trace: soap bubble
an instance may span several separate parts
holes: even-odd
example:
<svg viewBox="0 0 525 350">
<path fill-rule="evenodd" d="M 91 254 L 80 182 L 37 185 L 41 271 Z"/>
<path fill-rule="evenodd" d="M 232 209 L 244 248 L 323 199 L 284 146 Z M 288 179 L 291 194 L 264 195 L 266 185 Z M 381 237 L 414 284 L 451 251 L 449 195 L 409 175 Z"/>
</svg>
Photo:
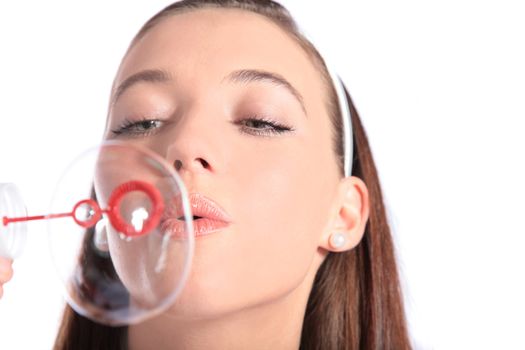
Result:
<svg viewBox="0 0 525 350">
<path fill-rule="evenodd" d="M 51 255 L 60 280 L 64 287 L 66 300 L 75 311 L 99 323 L 117 326 L 136 323 L 160 313 L 170 307 L 181 291 L 188 276 L 194 245 L 192 216 L 185 189 L 175 170 L 159 156 L 148 150 L 124 142 L 110 141 L 85 152 L 72 162 L 58 182 L 53 195 L 47 218 Z"/>
</svg>

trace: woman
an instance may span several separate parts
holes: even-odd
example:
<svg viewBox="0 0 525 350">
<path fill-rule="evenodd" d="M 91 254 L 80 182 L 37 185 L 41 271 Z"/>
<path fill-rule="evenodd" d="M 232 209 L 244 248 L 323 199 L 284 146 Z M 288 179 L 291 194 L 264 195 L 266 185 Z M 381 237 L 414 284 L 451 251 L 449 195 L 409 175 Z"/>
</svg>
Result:
<svg viewBox="0 0 525 350">
<path fill-rule="evenodd" d="M 299 32 L 286 10 L 273 1 L 190 0 L 176 3 L 163 10 L 144 25 L 130 45 L 115 78 L 105 134 L 105 139 L 121 139 L 151 148 L 175 167 L 189 191 L 205 195 L 220 205 L 231 219 L 229 227 L 197 239 L 191 275 L 175 305 L 166 313 L 136 325 L 115 328 L 97 324 L 79 315 L 67 305 L 56 343 L 56 349 L 243 349 L 260 348 L 283 349 L 408 349 L 409 344 L 392 240 L 387 222 L 377 175 L 365 133 L 348 94 L 354 133 L 353 176 L 345 177 L 342 122 L 333 83 L 318 52 Z"/>
</svg>

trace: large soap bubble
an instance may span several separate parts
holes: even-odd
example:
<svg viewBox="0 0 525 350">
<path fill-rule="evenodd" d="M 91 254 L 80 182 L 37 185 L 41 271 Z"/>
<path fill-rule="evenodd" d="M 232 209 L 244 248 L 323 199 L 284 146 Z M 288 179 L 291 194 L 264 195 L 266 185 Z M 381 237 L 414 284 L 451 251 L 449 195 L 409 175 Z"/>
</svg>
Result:
<svg viewBox="0 0 525 350">
<path fill-rule="evenodd" d="M 176 172 L 161 158 L 152 152 L 127 143 L 111 141 L 86 151 L 70 164 L 56 186 L 47 218 L 51 255 L 59 277 L 64 286 L 67 302 L 79 313 L 97 322 L 116 326 L 136 323 L 162 312 L 171 306 L 183 287 L 188 275 L 193 252 L 194 240 L 191 212 L 186 191 Z"/>
</svg>

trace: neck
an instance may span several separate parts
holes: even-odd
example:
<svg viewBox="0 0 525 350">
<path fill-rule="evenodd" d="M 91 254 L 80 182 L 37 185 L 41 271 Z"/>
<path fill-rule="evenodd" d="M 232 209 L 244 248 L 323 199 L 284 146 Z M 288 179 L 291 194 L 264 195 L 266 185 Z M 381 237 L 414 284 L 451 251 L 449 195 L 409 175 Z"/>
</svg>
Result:
<svg viewBox="0 0 525 350">
<path fill-rule="evenodd" d="M 299 286 L 289 293 L 279 298 L 266 303 L 218 317 L 194 320 L 182 319 L 177 319 L 164 314 L 136 325 L 130 326 L 128 330 L 129 350 L 154 349 L 162 350 L 167 349 L 187 350 L 196 349 L 206 349 L 210 350 L 223 349 L 299 349 L 302 326 L 308 298 L 313 280 L 306 277 Z"/>
</svg>

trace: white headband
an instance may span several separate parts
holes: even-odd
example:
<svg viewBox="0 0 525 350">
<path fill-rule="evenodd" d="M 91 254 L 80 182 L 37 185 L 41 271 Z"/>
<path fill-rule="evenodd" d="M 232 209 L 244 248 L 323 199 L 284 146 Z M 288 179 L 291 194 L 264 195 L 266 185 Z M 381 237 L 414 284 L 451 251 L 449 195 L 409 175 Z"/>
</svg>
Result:
<svg viewBox="0 0 525 350">
<path fill-rule="evenodd" d="M 314 40 L 315 37 L 310 35 L 301 28 L 298 21 L 295 21 L 301 34 L 314 46 L 324 62 L 336 93 L 339 107 L 343 123 L 343 135 L 344 169 L 344 176 L 346 177 L 351 176 L 352 172 L 353 154 L 353 134 L 351 118 L 351 112 L 349 102 L 346 97 L 342 81 L 336 73 L 334 61 L 329 59 L 328 53 L 332 53 L 334 55 L 338 54 L 329 49 L 329 47 L 324 40 Z M 294 17 L 299 17 L 300 12 L 296 12 Z"/>
<path fill-rule="evenodd" d="M 345 177 L 351 176 L 352 172 L 353 148 L 353 135 L 351 117 L 351 112 L 348 99 L 347 99 L 341 79 L 336 75 L 329 64 L 325 61 L 330 77 L 334 85 L 343 122 L 343 137 L 344 159 L 344 171 Z"/>
<path fill-rule="evenodd" d="M 318 46 L 315 46 L 318 52 L 324 60 L 327 70 L 335 90 L 343 123 L 343 136 L 344 166 L 344 173 L 345 177 L 351 176 L 352 172 L 353 148 L 353 135 L 351 117 L 351 112 L 348 99 L 347 99 L 342 81 L 336 73 L 327 57 L 322 54 Z"/>
</svg>

